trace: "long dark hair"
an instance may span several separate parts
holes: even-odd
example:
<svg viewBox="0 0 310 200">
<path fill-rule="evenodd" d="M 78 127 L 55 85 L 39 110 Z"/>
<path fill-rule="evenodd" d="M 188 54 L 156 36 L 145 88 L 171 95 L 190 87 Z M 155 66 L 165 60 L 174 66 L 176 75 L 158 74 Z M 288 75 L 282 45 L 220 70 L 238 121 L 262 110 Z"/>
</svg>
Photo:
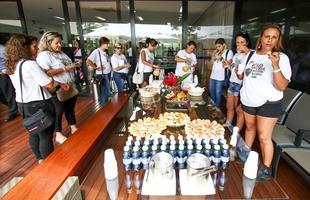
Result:
<svg viewBox="0 0 310 200">
<path fill-rule="evenodd" d="M 29 50 L 29 47 L 33 41 L 33 37 L 31 36 L 27 36 L 23 34 L 19 34 L 17 35 L 12 35 L 8 41 L 7 41 L 5 50 L 6 62 L 7 72 L 10 76 L 10 74 L 14 74 L 17 62 L 22 59 L 30 59 L 31 57 Z"/>
<path fill-rule="evenodd" d="M 245 39 L 247 43 L 246 47 L 247 46 L 250 50 L 251 46 L 251 42 L 249 34 L 246 32 L 240 32 L 236 35 L 235 40 L 236 42 L 237 37 L 241 37 Z M 236 44 L 233 45 L 234 49 L 236 49 Z"/>
</svg>

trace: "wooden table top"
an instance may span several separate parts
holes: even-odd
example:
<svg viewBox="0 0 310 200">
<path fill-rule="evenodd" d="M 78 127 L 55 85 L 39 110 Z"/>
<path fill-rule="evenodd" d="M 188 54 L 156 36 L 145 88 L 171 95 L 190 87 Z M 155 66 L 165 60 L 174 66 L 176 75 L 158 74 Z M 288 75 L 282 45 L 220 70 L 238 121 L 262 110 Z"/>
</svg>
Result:
<svg viewBox="0 0 310 200">
<path fill-rule="evenodd" d="M 231 161 L 228 168 L 226 170 L 220 169 L 216 172 L 212 173 L 212 177 L 217 177 L 216 186 L 216 194 L 211 196 L 183 196 L 179 195 L 173 196 L 142 196 L 136 193 L 135 187 L 132 182 L 132 192 L 128 194 L 125 182 L 125 174 L 126 174 L 122 160 L 123 148 L 128 135 L 121 136 L 111 133 L 105 141 L 101 152 L 96 160 L 92 165 L 86 179 L 81 183 L 81 189 L 86 188 L 87 198 L 85 199 L 95 199 L 91 194 L 91 189 L 99 191 L 99 195 L 96 199 L 104 199 L 108 198 L 108 195 L 105 183 L 104 174 L 102 165 L 103 161 L 103 153 L 105 149 L 110 148 L 114 149 L 118 165 L 119 177 L 119 194 L 118 199 L 132 199 L 130 200 L 139 199 L 207 199 L 211 198 L 214 199 L 244 199 L 243 188 L 243 168 L 244 164 Z M 259 183 L 257 182 L 255 186 L 252 198 L 259 199 L 287 199 L 288 197 L 286 194 L 275 180 L 272 179 L 265 182 Z M 219 110 L 203 106 L 198 108 L 199 109 L 207 109 L 207 116 L 198 116 L 197 109 L 192 108 L 189 109 L 188 113 L 191 119 L 201 118 L 206 118 L 219 116 L 219 114 L 210 113 L 210 111 L 217 111 Z M 146 112 L 146 116 L 156 116 L 165 111 L 163 104 L 159 103 L 155 106 L 149 107 Z M 184 133 L 184 129 L 181 128 L 177 129 L 170 129 L 163 131 L 167 135 L 173 134 L 175 135 Z M 139 177 L 142 185 L 144 170 L 139 170 Z M 137 172 L 131 171 L 129 173 L 132 179 Z M 138 118 L 142 118 L 142 112 L 137 113 Z M 227 129 L 225 135 L 229 136 L 231 134 Z M 176 169 L 176 173 L 178 174 L 178 169 Z"/>
</svg>

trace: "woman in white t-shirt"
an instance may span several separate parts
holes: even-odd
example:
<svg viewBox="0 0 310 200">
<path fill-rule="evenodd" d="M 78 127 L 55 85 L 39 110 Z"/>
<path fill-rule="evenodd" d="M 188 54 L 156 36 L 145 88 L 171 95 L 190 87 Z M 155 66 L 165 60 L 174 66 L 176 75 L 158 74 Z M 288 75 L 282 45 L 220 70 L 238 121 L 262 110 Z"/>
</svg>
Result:
<svg viewBox="0 0 310 200">
<path fill-rule="evenodd" d="M 234 55 L 232 63 L 230 66 L 231 74 L 229 81 L 229 86 L 227 94 L 226 104 L 227 114 L 227 121 L 226 123 L 230 125 L 232 122 L 234 117 L 235 111 L 237 115 L 236 126 L 241 130 L 244 124 L 244 117 L 242 109 L 240 104 L 239 97 L 239 93 L 241 88 L 242 82 L 237 76 L 236 72 L 236 68 L 237 68 L 239 64 L 241 64 L 246 56 L 250 51 L 249 47 L 250 45 L 250 39 L 248 34 L 240 32 L 236 35 L 236 39 L 235 41 L 237 53 Z"/>
<path fill-rule="evenodd" d="M 48 90 L 54 91 L 52 78 L 47 76 L 45 72 L 41 68 L 34 60 L 31 60 L 37 51 L 37 47 L 33 41 L 35 37 L 29 37 L 21 34 L 19 35 L 13 35 L 6 44 L 7 72 L 9 75 L 15 89 L 16 95 L 16 101 L 18 105 L 19 112 L 22 114 L 23 118 L 30 117 L 40 109 L 54 117 L 55 115 L 55 109 L 51 100 L 52 96 Z M 29 144 L 35 156 L 39 163 L 53 151 L 53 142 L 54 124 L 48 128 L 41 132 L 36 134 L 29 134 Z M 22 72 L 22 91 L 20 85 L 20 67 Z"/>
<path fill-rule="evenodd" d="M 189 73 L 192 75 L 196 68 L 197 62 L 196 56 L 193 52 L 197 46 L 195 42 L 193 41 L 189 41 L 187 45 L 186 49 L 180 50 L 177 54 L 175 58 L 176 63 L 177 62 L 176 66 L 175 75 L 178 76 L 182 76 Z M 192 81 L 193 80 L 193 76 L 189 76 L 185 81 L 188 80 Z"/>
<path fill-rule="evenodd" d="M 288 56 L 281 52 L 283 48 L 282 43 L 281 28 L 278 25 L 270 24 L 264 26 L 256 45 L 256 50 L 249 60 L 245 67 L 245 60 L 239 67 L 244 70 L 244 71 L 240 78 L 243 78 L 243 85 L 240 92 L 242 105 L 246 124 L 245 139 L 246 144 L 251 148 L 257 133 L 260 144 L 263 162 L 258 172 L 257 179 L 259 181 L 263 181 L 269 179 L 271 176 L 271 165 L 273 157 L 273 153 L 274 149 L 272 141 L 272 135 L 273 129 L 278 119 L 281 114 L 282 106 L 283 91 L 287 88 L 291 75 L 291 68 Z"/>
<path fill-rule="evenodd" d="M 220 38 L 215 41 L 215 46 L 216 50 L 213 55 L 212 58 L 213 64 L 210 79 L 209 89 L 211 98 L 214 102 L 216 106 L 220 106 L 222 94 L 222 90 L 224 85 L 225 77 L 225 68 L 226 68 L 232 63 L 233 53 L 231 50 L 228 50 L 224 39 Z"/>
<path fill-rule="evenodd" d="M 39 44 L 39 53 L 36 59 L 38 64 L 46 71 L 46 73 L 56 81 L 63 84 L 67 84 L 72 88 L 75 83 L 75 76 L 74 71 L 76 67 L 81 67 L 81 63 L 72 63 L 71 59 L 63 52 L 61 50 L 61 45 L 62 39 L 60 34 L 56 32 L 47 32 L 42 35 Z M 55 126 L 56 137 L 55 140 L 60 143 L 62 143 L 67 139 L 62 133 L 62 116 L 64 112 L 67 121 L 71 129 L 71 133 L 74 133 L 77 129 L 76 125 L 75 108 L 77 97 L 77 95 L 61 103 L 56 96 L 53 96 L 52 100 L 55 106 L 56 111 Z"/>
<path fill-rule="evenodd" d="M 158 66 L 154 64 L 154 53 L 158 43 L 155 39 L 151 38 L 147 38 L 146 41 L 146 43 L 147 47 L 142 49 L 141 49 L 137 66 L 138 68 L 138 72 L 141 73 L 143 72 L 143 75 L 144 81 L 141 86 L 142 87 L 143 87 L 148 84 L 150 75 L 151 75 L 154 69 L 154 68 L 158 68 Z"/>
<path fill-rule="evenodd" d="M 112 71 L 109 58 L 107 51 L 108 51 L 109 39 L 105 37 L 101 37 L 99 40 L 99 48 L 95 49 L 89 56 L 87 59 L 86 64 L 87 62 L 88 66 L 93 67 L 96 71 L 96 76 L 99 80 L 101 83 L 101 101 L 102 105 L 106 104 L 111 94 L 110 85 L 111 71 Z"/>
<path fill-rule="evenodd" d="M 115 82 L 117 86 L 118 92 L 122 92 L 125 90 L 123 89 L 127 89 L 126 92 L 130 87 L 130 82 L 128 73 L 129 69 L 131 66 L 127 61 L 125 55 L 121 54 L 121 50 L 122 48 L 121 44 L 117 43 L 115 44 L 114 45 L 114 53 L 111 58 L 111 62 L 113 70 L 113 77 Z M 124 81 L 127 81 L 127 88 L 125 88 L 124 87 Z"/>
</svg>

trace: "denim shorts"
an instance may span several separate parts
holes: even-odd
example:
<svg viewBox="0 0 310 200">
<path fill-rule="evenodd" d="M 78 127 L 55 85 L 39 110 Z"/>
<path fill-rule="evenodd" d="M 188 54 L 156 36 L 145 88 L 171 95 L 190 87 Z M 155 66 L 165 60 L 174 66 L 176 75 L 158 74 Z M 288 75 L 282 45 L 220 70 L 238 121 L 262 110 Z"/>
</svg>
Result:
<svg viewBox="0 0 310 200">
<path fill-rule="evenodd" d="M 237 83 L 231 82 L 230 82 L 228 90 L 228 94 L 235 96 L 238 96 L 241 88 L 241 85 Z"/>
<path fill-rule="evenodd" d="M 268 101 L 264 104 L 258 107 L 252 107 L 246 106 L 242 104 L 242 108 L 244 112 L 248 113 L 248 114 L 261 116 L 263 117 L 278 118 L 281 116 L 282 112 L 282 100 L 278 100 L 280 101 Z"/>
</svg>

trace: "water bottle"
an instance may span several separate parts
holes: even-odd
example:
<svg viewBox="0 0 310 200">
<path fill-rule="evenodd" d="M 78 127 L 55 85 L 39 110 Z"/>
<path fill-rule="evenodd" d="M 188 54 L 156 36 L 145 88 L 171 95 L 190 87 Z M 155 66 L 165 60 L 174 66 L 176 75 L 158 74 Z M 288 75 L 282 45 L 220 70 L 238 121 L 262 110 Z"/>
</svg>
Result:
<svg viewBox="0 0 310 200">
<path fill-rule="evenodd" d="M 197 147 L 197 145 L 201 145 L 202 141 L 202 140 L 198 138 L 194 140 L 194 143 Z"/>
<path fill-rule="evenodd" d="M 133 151 L 133 157 L 132 155 L 133 159 L 132 161 L 133 165 L 133 169 L 135 170 L 139 170 L 140 168 L 141 162 L 141 158 L 139 150 L 139 147 L 138 146 L 134 146 Z"/>
<path fill-rule="evenodd" d="M 178 165 L 179 169 L 181 169 L 185 168 L 185 164 L 186 158 L 184 149 L 184 145 L 179 145 L 177 160 Z"/>
<path fill-rule="evenodd" d="M 213 155 L 212 160 L 215 167 L 216 168 L 218 168 L 220 165 L 221 159 L 221 155 L 220 146 L 218 145 L 214 145 Z"/>
<path fill-rule="evenodd" d="M 152 73 L 149 77 L 149 84 L 151 85 L 153 81 L 153 78 L 154 80 Z"/>
<path fill-rule="evenodd" d="M 194 145 L 190 144 L 187 146 L 187 156 L 188 158 L 191 154 L 195 153 L 193 151 L 193 146 Z"/>
<path fill-rule="evenodd" d="M 226 144 L 227 144 L 227 143 L 226 139 L 219 139 L 219 144 L 221 147 Z"/>
<path fill-rule="evenodd" d="M 170 140 L 170 145 L 176 145 L 176 141 L 173 139 L 174 140 Z"/>
<path fill-rule="evenodd" d="M 203 153 L 204 155 L 208 157 L 212 160 L 211 155 L 212 155 L 211 146 L 210 144 L 206 144 L 205 146 L 204 144 Z"/>
<path fill-rule="evenodd" d="M 125 171 L 128 171 L 132 169 L 131 163 L 132 165 L 132 160 L 130 152 L 130 150 L 129 146 L 125 146 L 124 148 L 123 155 L 123 163 L 125 167 Z"/>
<path fill-rule="evenodd" d="M 142 149 L 142 166 L 144 167 L 141 167 L 145 170 L 149 168 L 149 157 L 148 146 L 143 146 Z"/>
<path fill-rule="evenodd" d="M 149 140 L 145 140 L 143 144 L 145 145 L 143 146 L 149 146 L 150 144 Z"/>
<path fill-rule="evenodd" d="M 175 139 L 174 135 L 170 135 L 169 137 L 170 141 L 172 140 L 176 140 Z"/>
<path fill-rule="evenodd" d="M 175 159 L 176 155 L 176 149 L 175 145 L 173 145 L 171 144 L 169 148 L 169 152 Z"/>
<path fill-rule="evenodd" d="M 183 136 L 182 135 L 178 135 L 178 140 L 183 140 Z"/>
<path fill-rule="evenodd" d="M 233 130 L 233 131 L 230 141 L 231 148 L 229 149 L 230 153 L 230 160 L 233 161 L 234 161 L 237 155 L 236 150 L 237 141 L 239 128 L 238 127 L 234 127 Z"/>
<path fill-rule="evenodd" d="M 218 145 L 218 138 L 211 138 L 210 140 L 211 148 L 214 148 L 215 145 Z"/>
<path fill-rule="evenodd" d="M 152 151 L 151 152 L 151 156 L 154 156 L 157 152 L 158 148 L 157 145 L 153 144 L 152 148 L 151 146 Z"/>
<path fill-rule="evenodd" d="M 162 144 L 160 147 L 161 152 L 166 152 L 167 146 L 166 148 L 166 144 Z"/>
<path fill-rule="evenodd" d="M 183 147 L 185 143 L 183 139 L 179 140 L 178 141 L 178 145 L 183 145 Z"/>
<path fill-rule="evenodd" d="M 202 153 L 202 145 L 200 144 L 199 143 L 196 147 L 196 153 Z"/>
<path fill-rule="evenodd" d="M 134 146 L 140 146 L 141 145 L 141 141 L 137 140 L 134 142 Z"/>
<path fill-rule="evenodd" d="M 230 158 L 229 149 L 228 145 L 226 144 L 222 146 L 221 155 L 221 160 L 223 169 L 226 169 L 228 167 Z"/>
<path fill-rule="evenodd" d="M 219 178 L 219 189 L 220 191 L 224 191 L 225 187 L 226 180 L 226 176 L 225 171 L 222 171 Z"/>
<path fill-rule="evenodd" d="M 192 145 L 193 145 L 193 140 L 191 139 L 187 139 L 186 142 L 187 146 Z"/>
<path fill-rule="evenodd" d="M 126 146 L 131 147 L 133 143 L 132 141 L 128 141 L 127 139 L 126 144 Z"/>
<path fill-rule="evenodd" d="M 141 157 L 140 156 L 140 151 L 139 153 L 140 147 L 138 146 L 134 146 L 133 149 L 132 157 L 135 158 Z"/>
</svg>

